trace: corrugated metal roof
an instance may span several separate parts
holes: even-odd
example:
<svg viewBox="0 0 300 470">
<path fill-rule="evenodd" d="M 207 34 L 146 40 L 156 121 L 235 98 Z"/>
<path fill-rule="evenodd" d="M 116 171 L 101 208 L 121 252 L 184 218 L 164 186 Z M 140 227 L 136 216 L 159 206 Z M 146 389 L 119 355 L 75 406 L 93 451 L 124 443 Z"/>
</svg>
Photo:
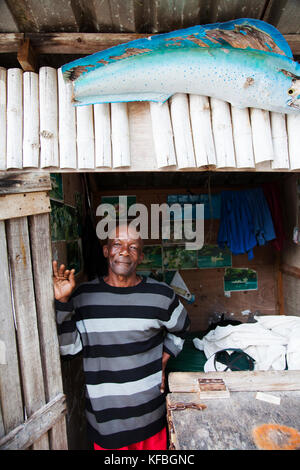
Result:
<svg viewBox="0 0 300 470">
<path fill-rule="evenodd" d="M 197 24 L 202 24 L 228 20 L 241 17 L 251 17 L 265 20 L 277 27 L 283 34 L 300 33 L 300 0 L 16 0 L 0 0 L 0 32 L 116 32 L 158 33 L 191 26 Z"/>
</svg>

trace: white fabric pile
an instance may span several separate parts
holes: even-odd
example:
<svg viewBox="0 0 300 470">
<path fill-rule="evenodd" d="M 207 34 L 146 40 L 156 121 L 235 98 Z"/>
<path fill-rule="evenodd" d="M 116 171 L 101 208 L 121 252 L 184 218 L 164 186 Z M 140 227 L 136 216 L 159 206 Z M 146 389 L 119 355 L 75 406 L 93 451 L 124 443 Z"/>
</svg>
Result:
<svg viewBox="0 0 300 470">
<path fill-rule="evenodd" d="M 252 357 L 255 361 L 254 370 L 283 370 L 287 367 L 292 370 L 300 370 L 300 317 L 295 316 L 273 315 L 267 315 L 265 316 L 255 316 L 256 323 L 245 323 L 233 326 L 229 325 L 225 327 L 217 326 L 215 330 L 210 331 L 202 340 L 196 337 L 193 341 L 194 345 L 197 349 L 203 350 L 208 359 L 218 351 L 229 348 L 235 348 L 240 349 Z M 205 372 L 209 371 L 204 368 Z"/>
</svg>

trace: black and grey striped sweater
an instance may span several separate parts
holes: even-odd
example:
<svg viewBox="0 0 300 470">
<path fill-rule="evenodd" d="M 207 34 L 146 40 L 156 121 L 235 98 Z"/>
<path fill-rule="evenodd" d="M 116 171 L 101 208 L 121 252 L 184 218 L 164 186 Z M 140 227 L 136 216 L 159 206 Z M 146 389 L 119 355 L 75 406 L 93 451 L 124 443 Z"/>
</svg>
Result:
<svg viewBox="0 0 300 470">
<path fill-rule="evenodd" d="M 189 327 L 189 319 L 185 309 L 174 292 L 167 284 L 143 277 L 141 282 L 133 287 L 114 287 L 107 284 L 102 278 L 83 284 L 76 289 L 67 303 L 56 302 L 58 331 L 61 355 L 74 355 L 82 350 L 86 387 L 86 414 L 91 439 L 103 448 L 116 449 L 147 439 L 161 430 L 165 425 L 165 396 L 160 391 L 162 372 L 162 355 L 164 350 L 174 357 L 182 350 L 184 340 L 182 337 Z"/>
</svg>

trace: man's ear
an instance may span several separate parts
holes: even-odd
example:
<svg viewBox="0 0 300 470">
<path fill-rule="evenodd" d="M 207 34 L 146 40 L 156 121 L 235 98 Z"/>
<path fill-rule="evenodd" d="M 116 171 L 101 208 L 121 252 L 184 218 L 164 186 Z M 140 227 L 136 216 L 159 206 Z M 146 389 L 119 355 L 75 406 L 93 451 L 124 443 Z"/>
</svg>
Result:
<svg viewBox="0 0 300 470">
<path fill-rule="evenodd" d="M 144 257 L 144 253 L 142 252 L 141 251 L 139 258 L 138 264 L 139 264 L 143 261 Z"/>
<path fill-rule="evenodd" d="M 103 254 L 105 258 L 108 258 L 108 245 L 106 244 L 107 245 L 103 245 Z"/>
</svg>

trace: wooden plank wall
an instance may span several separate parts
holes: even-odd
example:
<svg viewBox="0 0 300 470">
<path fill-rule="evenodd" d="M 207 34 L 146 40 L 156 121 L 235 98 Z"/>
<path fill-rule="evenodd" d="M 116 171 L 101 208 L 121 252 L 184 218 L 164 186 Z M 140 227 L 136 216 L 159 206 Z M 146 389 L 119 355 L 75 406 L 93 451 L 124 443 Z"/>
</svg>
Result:
<svg viewBox="0 0 300 470">
<path fill-rule="evenodd" d="M 164 171 L 189 169 L 193 171 L 210 169 L 223 170 L 281 171 L 300 170 L 298 151 L 300 144 L 300 115 L 287 115 L 255 109 L 238 109 L 223 101 L 196 95 L 176 94 L 163 104 L 142 102 L 101 104 L 77 107 L 72 106 L 72 85 L 65 85 L 61 75 L 61 70 L 50 67 L 41 67 L 38 74 L 34 72 L 23 72 L 20 68 L 6 69 L 2 67 L 0 71 L 0 125 L 2 138 L 0 144 L 0 170 L 35 169 L 58 171 Z"/>
<path fill-rule="evenodd" d="M 258 290 L 250 291 L 232 292 L 230 297 L 224 296 L 224 278 L 225 268 L 180 270 L 180 274 L 195 298 L 194 304 L 189 304 L 183 300 L 191 319 L 191 331 L 203 331 L 207 329 L 211 321 L 216 321 L 224 313 L 226 318 L 245 322 L 252 316 L 241 312 L 249 311 L 253 314 L 259 312 L 264 315 L 273 314 L 279 314 L 278 289 L 278 280 L 279 268 L 275 251 L 271 246 L 254 247 L 254 259 L 249 262 L 247 254 L 232 256 L 232 267 L 249 268 L 256 270 L 258 278 Z M 101 191 L 93 192 L 93 206 L 95 210 L 101 202 L 101 195 L 128 194 L 136 195 L 136 202 L 145 204 L 150 214 L 150 204 L 161 204 L 167 202 L 167 194 L 186 194 L 186 188 L 178 188 L 171 190 L 164 189 L 150 190 L 124 190 L 120 187 L 120 191 Z M 205 244 L 216 244 L 219 224 L 219 219 L 214 219 L 211 225 L 210 220 L 205 220 L 204 226 L 205 230 Z M 145 245 L 161 243 L 161 240 L 144 240 Z M 198 188 L 189 188 L 193 195 L 204 191 Z"/>
<path fill-rule="evenodd" d="M 66 411 L 65 398 L 62 391 L 59 350 L 56 329 L 53 297 L 49 214 L 50 206 L 41 212 L 40 207 L 33 202 L 29 213 L 24 214 L 22 205 L 18 205 L 14 194 L 6 195 L 1 188 L 0 202 L 3 197 L 10 210 L 4 212 L 0 210 L 0 231 L 1 289 L 0 338 L 2 354 L 0 362 L 0 407 L 2 411 L 0 442 L 0 449 L 22 449 L 30 447 L 35 450 L 60 449 L 67 449 L 65 421 L 64 415 Z M 7 192 L 20 192 L 22 199 L 27 199 L 30 194 L 27 186 L 33 183 L 26 175 L 23 186 L 21 175 L 16 182 L 11 181 L 10 190 L 6 184 Z M 34 190 L 39 194 L 39 183 Z M 6 186 L 2 177 L 0 186 Z"/>
<path fill-rule="evenodd" d="M 293 241 L 293 233 L 294 227 L 299 226 L 300 204 L 297 181 L 298 179 L 297 175 L 290 175 L 285 181 L 283 186 L 284 202 L 285 209 L 284 213 L 285 217 L 286 235 L 285 248 L 282 257 L 282 264 L 281 268 L 282 272 L 282 292 L 283 298 L 282 302 L 283 306 L 282 309 L 284 314 L 300 316 L 300 244 L 295 244 Z"/>
</svg>

